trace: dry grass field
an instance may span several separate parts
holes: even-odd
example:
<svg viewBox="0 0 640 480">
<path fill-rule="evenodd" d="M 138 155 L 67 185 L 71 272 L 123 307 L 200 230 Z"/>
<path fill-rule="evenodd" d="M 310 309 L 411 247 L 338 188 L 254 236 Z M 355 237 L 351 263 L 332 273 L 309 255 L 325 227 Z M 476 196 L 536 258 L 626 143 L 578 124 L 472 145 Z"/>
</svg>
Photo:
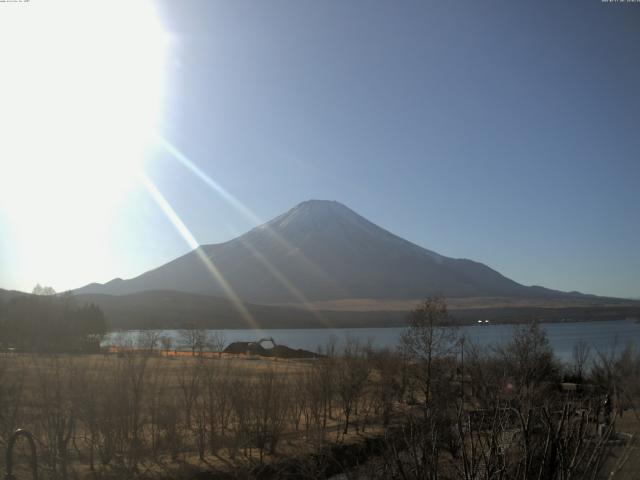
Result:
<svg viewBox="0 0 640 480">
<path fill-rule="evenodd" d="M 339 354 L 329 344 L 321 358 L 295 359 L 191 352 L 128 350 L 89 354 L 0 353 L 0 448 L 5 449 L 15 428 L 27 428 L 36 438 L 40 479 L 105 479 L 326 478 L 342 473 L 359 478 L 384 479 L 503 479 L 634 478 L 638 463 L 640 354 L 632 346 L 609 357 L 593 358 L 587 369 L 586 350 L 576 355 L 574 365 L 560 366 L 556 360 L 543 331 L 535 324 L 517 329 L 511 342 L 492 349 L 467 345 L 463 359 L 444 330 L 424 321 L 439 306 L 426 303 L 415 324 L 410 325 L 398 351 L 376 351 L 355 339 L 348 340 Z M 19 478 L 28 478 L 28 454 L 21 443 L 16 456 Z"/>
<path fill-rule="evenodd" d="M 111 353 L 75 355 L 4 354 L 0 357 L 1 373 L 0 399 L 2 408 L 0 441 L 5 447 L 10 432 L 19 427 L 29 429 L 36 436 L 39 452 L 40 478 L 188 478 L 190 472 L 250 470 L 258 465 L 311 453 L 326 442 L 351 442 L 366 433 L 374 433 L 375 421 L 372 402 L 359 399 L 360 412 L 352 414 L 350 430 L 345 434 L 342 410 L 336 398 L 327 399 L 316 387 L 321 386 L 317 378 L 331 373 L 311 361 L 209 354 L 194 356 L 186 352 L 148 355 L 139 352 Z M 28 461 L 25 449 L 19 448 L 17 469 L 24 474 Z M 316 393 L 315 408 L 309 404 L 309 397 Z"/>
<path fill-rule="evenodd" d="M 520 308 L 538 308 L 599 307 L 639 306 L 637 301 L 627 301 L 619 299 L 608 299 L 600 297 L 590 297 L 586 296 L 571 298 L 543 298 L 493 297 L 481 297 L 447 298 L 449 310 L 471 309 Z M 385 311 L 392 312 L 409 312 L 422 300 L 418 299 L 385 299 L 354 298 L 309 302 L 306 307 L 311 306 L 320 311 L 340 311 L 363 312 Z M 302 305 L 293 303 L 281 303 L 280 306 L 304 307 Z"/>
</svg>

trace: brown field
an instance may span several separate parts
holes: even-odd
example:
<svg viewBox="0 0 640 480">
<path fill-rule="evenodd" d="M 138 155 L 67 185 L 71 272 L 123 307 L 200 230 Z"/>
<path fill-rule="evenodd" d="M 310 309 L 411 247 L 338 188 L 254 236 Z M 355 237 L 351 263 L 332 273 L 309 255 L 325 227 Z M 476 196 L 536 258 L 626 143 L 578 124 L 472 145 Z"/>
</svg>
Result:
<svg viewBox="0 0 640 480">
<path fill-rule="evenodd" d="M 463 298 L 447 298 L 448 308 L 452 310 L 466 309 L 521 308 L 551 308 L 590 307 L 637 306 L 639 302 L 616 299 L 605 299 L 597 297 L 550 299 L 515 298 L 509 297 L 467 297 Z M 371 312 L 375 311 L 404 312 L 409 311 L 425 299 L 385 299 L 354 298 L 346 299 L 309 302 L 305 305 L 294 303 L 282 303 L 274 305 L 304 308 L 312 307 L 320 311 L 344 311 Z"/>
<path fill-rule="evenodd" d="M 476 479 L 475 468 L 489 478 L 587 478 L 633 479 L 640 460 L 639 353 L 631 348 L 610 357 L 596 359 L 583 387 L 561 378 L 578 375 L 580 362 L 562 369 L 552 357 L 543 332 L 535 326 L 519 328 L 513 342 L 498 351 L 467 349 L 463 360 L 415 331 L 419 344 L 404 343 L 413 353 L 375 352 L 352 338 L 339 356 L 328 347 L 323 358 L 304 360 L 167 351 L 122 350 L 88 355 L 0 353 L 0 449 L 5 450 L 12 431 L 24 427 L 35 435 L 38 450 L 39 478 L 55 480 L 78 479 L 123 479 L 310 478 L 327 478 L 346 472 L 355 478 Z M 21 442 L 16 455 L 18 478 L 28 478 L 28 453 Z M 498 463 L 510 474 L 504 477 L 486 473 Z M 614 393 L 609 414 L 602 400 Z M 532 471 L 522 475 L 523 464 Z M 540 476 L 547 468 L 555 474 Z"/>
<path fill-rule="evenodd" d="M 239 471 L 267 463 L 306 455 L 326 441 L 352 442 L 380 431 L 369 404 L 365 413 L 351 416 L 352 428 L 345 435 L 341 409 L 334 398 L 327 407 L 325 424 L 320 426 L 317 410 L 315 421 L 303 411 L 301 393 L 312 378 L 314 362 L 262 357 L 253 358 L 208 352 L 194 356 L 189 352 L 157 352 L 153 355 L 130 351 L 90 355 L 1 354 L 2 370 L 0 400 L 5 413 L 0 419 L 0 444 L 5 449 L 9 433 L 16 428 L 27 428 L 37 437 L 41 478 L 190 478 L 190 471 Z M 17 471 L 27 476 L 28 455 L 24 444 L 19 450 Z M 263 430 L 263 440 L 255 441 L 255 429 Z"/>
</svg>

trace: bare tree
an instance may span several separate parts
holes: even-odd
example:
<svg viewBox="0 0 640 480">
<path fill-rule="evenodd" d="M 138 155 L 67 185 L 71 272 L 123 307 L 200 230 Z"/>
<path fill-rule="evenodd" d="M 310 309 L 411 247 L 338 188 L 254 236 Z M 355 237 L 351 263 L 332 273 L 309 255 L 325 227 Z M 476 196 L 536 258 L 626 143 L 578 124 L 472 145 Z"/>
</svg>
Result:
<svg viewBox="0 0 640 480">
<path fill-rule="evenodd" d="M 431 297 L 420 304 L 410 313 L 408 326 L 401 338 L 402 345 L 409 356 L 414 360 L 416 367 L 415 374 L 423 392 L 425 407 L 429 404 L 432 394 L 432 386 L 434 379 L 434 360 L 451 353 L 455 347 L 456 330 L 450 325 L 451 321 L 448 315 L 446 301 L 441 297 Z"/>
<path fill-rule="evenodd" d="M 277 445 L 285 426 L 285 420 L 288 409 L 286 383 L 283 378 L 272 369 L 260 373 L 253 387 L 250 418 L 250 430 L 259 453 L 260 462 L 263 463 L 263 455 L 266 448 L 273 454 L 276 450 Z"/>
<path fill-rule="evenodd" d="M 155 460 L 158 456 L 162 441 L 162 437 L 161 420 L 166 401 L 165 396 L 167 392 L 164 387 L 167 383 L 167 374 L 166 370 L 156 370 L 147 381 L 147 403 L 148 425 L 148 431 L 150 439 L 151 454 Z"/>
<path fill-rule="evenodd" d="M 636 417 L 640 420 L 640 412 L 635 402 L 640 395 L 640 352 L 635 345 L 630 343 L 622 350 L 614 348 L 608 353 L 599 351 L 593 363 L 591 378 L 602 387 L 613 402 L 618 415 L 622 416 L 626 409 L 631 408 Z"/>
<path fill-rule="evenodd" d="M 471 395 L 478 406 L 483 409 L 490 410 L 501 404 L 506 393 L 509 393 L 509 385 L 511 385 L 510 376 L 511 371 L 510 366 L 498 352 L 489 346 L 483 347 L 476 345 L 471 342 L 467 342 L 465 352 L 465 372 L 470 377 L 469 385 L 471 388 Z"/>
<path fill-rule="evenodd" d="M 348 432 L 351 416 L 354 411 L 357 411 L 358 401 L 363 392 L 370 373 L 370 365 L 367 356 L 367 350 L 361 345 L 359 341 L 353 338 L 348 338 L 336 373 L 336 390 L 341 402 L 341 405 L 344 416 L 344 428 L 343 433 L 345 436 Z"/>
<path fill-rule="evenodd" d="M 296 399 L 300 404 L 301 411 L 304 422 L 305 433 L 315 451 L 319 451 L 320 447 L 324 444 L 327 430 L 327 422 L 330 414 L 331 400 L 335 393 L 336 385 L 336 372 L 338 364 L 335 359 L 320 358 L 301 374 L 297 383 L 298 394 Z"/>
<path fill-rule="evenodd" d="M 227 422 L 229 409 L 228 402 L 227 382 L 228 378 L 228 365 L 222 365 L 216 361 L 203 365 L 203 407 L 205 414 L 209 439 L 209 449 L 212 454 L 215 454 L 219 446 L 219 442 L 224 430 L 227 426 Z"/>
<path fill-rule="evenodd" d="M 193 356 L 195 356 L 197 351 L 201 355 L 209 344 L 209 336 L 207 331 L 203 329 L 192 328 L 180 330 L 180 334 L 181 344 L 191 350 Z"/>
<path fill-rule="evenodd" d="M 372 359 L 372 363 L 376 371 L 378 376 L 374 386 L 374 395 L 376 403 L 376 412 L 382 415 L 383 421 L 383 426 L 388 426 L 390 421 L 393 406 L 393 402 L 402 398 L 401 375 L 402 362 L 399 355 L 389 350 L 382 350 L 373 354 Z"/>
<path fill-rule="evenodd" d="M 116 351 L 131 351 L 134 347 L 134 339 L 131 333 L 126 331 L 118 331 L 111 335 L 110 345 L 115 348 Z"/>
<path fill-rule="evenodd" d="M 160 332 L 153 330 L 143 330 L 138 333 L 137 342 L 138 348 L 145 351 L 149 353 L 153 353 L 158 346 L 160 341 Z"/>
<path fill-rule="evenodd" d="M 36 407 L 40 413 L 40 422 L 45 439 L 46 451 L 45 457 L 54 476 L 68 477 L 69 455 L 69 449 L 77 418 L 76 411 L 69 392 L 75 391 L 74 382 L 76 377 L 73 363 L 69 361 L 62 364 L 63 360 L 55 356 L 52 361 L 47 362 L 37 361 L 35 365 L 38 377 L 37 385 L 38 389 L 38 402 Z"/>
<path fill-rule="evenodd" d="M 585 370 L 590 360 L 591 354 L 591 348 L 590 344 L 583 339 L 581 339 L 574 345 L 572 354 L 573 358 L 573 364 L 576 376 L 581 380 L 584 378 Z"/>
<path fill-rule="evenodd" d="M 23 420 L 24 412 L 24 375 L 15 375 L 15 371 L 11 370 L 6 358 L 1 358 L 0 367 L 0 413 L 0 439 L 5 445 L 9 438 L 20 425 Z"/>
<path fill-rule="evenodd" d="M 161 433 L 164 444 L 168 447 L 172 461 L 177 461 L 184 444 L 184 439 L 180 425 L 180 413 L 181 409 L 179 399 L 174 395 L 165 395 L 163 398 L 163 404 L 158 413 L 158 428 Z"/>
<path fill-rule="evenodd" d="M 252 436 L 251 414 L 253 393 L 253 385 L 246 376 L 238 375 L 229 383 L 229 397 L 233 415 L 232 419 L 229 423 L 231 430 L 231 435 L 226 445 L 229 457 L 234 460 L 237 454 L 243 449 L 245 456 L 250 455 L 250 451 Z"/>
<path fill-rule="evenodd" d="M 173 338 L 167 335 L 165 335 L 160 337 L 160 343 L 162 347 L 162 348 L 165 352 L 165 355 L 169 356 L 169 353 L 173 346 Z"/>
<path fill-rule="evenodd" d="M 201 329 L 202 330 L 198 330 L 198 337 L 196 347 L 196 351 L 197 349 L 199 355 L 202 356 L 204 352 L 208 351 L 211 347 L 211 337 L 209 331 Z"/>
<path fill-rule="evenodd" d="M 78 362 L 74 384 L 77 389 L 78 393 L 75 397 L 75 409 L 78 413 L 78 419 L 83 424 L 85 433 L 84 437 L 85 443 L 88 447 L 88 454 L 89 468 L 92 472 L 95 471 L 95 465 L 96 449 L 99 445 L 100 429 L 99 423 L 101 418 L 99 408 L 101 395 L 97 394 L 102 391 L 104 387 L 104 374 L 106 369 L 107 359 L 102 359 L 102 361 L 96 365 L 92 365 L 87 362 Z"/>
<path fill-rule="evenodd" d="M 201 394 L 203 372 L 204 370 L 201 360 L 190 364 L 185 364 L 181 366 L 178 375 L 178 382 L 181 395 L 183 410 L 185 414 L 185 423 L 187 428 L 190 429 L 192 425 L 192 414 L 194 405 Z"/>
<path fill-rule="evenodd" d="M 496 349 L 504 363 L 509 369 L 509 374 L 513 384 L 513 389 L 519 400 L 528 406 L 533 406 L 544 400 L 547 388 L 551 384 L 559 380 L 559 364 L 555 358 L 546 333 L 536 321 L 528 325 L 522 325 L 515 327 L 511 341 Z"/>
<path fill-rule="evenodd" d="M 136 470 L 142 454 L 144 439 L 144 418 L 145 402 L 147 390 L 146 386 L 149 376 L 147 371 L 148 357 L 133 354 L 129 354 L 120 359 L 119 371 L 122 399 L 127 403 L 123 403 L 124 421 L 123 425 L 125 434 L 124 439 L 125 455 L 129 463 L 129 467 Z"/>
<path fill-rule="evenodd" d="M 209 335 L 208 341 L 214 351 L 218 352 L 218 357 L 220 358 L 227 342 L 223 331 L 215 331 L 213 334 Z"/>
</svg>

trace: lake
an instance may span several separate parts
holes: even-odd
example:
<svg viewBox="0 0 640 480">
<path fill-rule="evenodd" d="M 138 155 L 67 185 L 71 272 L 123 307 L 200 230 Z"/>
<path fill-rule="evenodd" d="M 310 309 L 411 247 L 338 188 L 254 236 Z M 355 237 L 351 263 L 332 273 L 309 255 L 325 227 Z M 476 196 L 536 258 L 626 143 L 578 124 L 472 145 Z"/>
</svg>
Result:
<svg viewBox="0 0 640 480">
<path fill-rule="evenodd" d="M 272 336 L 276 343 L 312 351 L 318 351 L 318 347 L 326 345 L 333 337 L 339 344 L 349 337 L 365 340 L 370 340 L 375 348 L 393 348 L 397 345 L 403 329 L 399 328 L 345 328 L 343 329 L 285 329 L 251 330 L 244 329 L 234 330 L 222 330 L 227 344 L 236 341 L 253 341 Z M 567 361 L 571 359 L 573 346 L 582 339 L 590 344 L 595 351 L 610 352 L 614 349 L 622 349 L 629 341 L 640 345 L 640 324 L 632 320 L 611 320 L 603 321 L 554 323 L 542 324 L 542 328 L 546 331 L 556 355 L 561 359 Z M 498 344 L 508 341 L 512 336 L 514 325 L 479 324 L 460 327 L 460 332 L 465 333 L 468 339 L 479 345 Z M 123 332 L 114 332 L 107 336 L 103 344 L 107 345 L 124 339 L 135 341 L 139 331 L 127 331 Z M 160 334 L 172 337 L 176 346 L 179 342 L 180 330 L 162 330 Z"/>
</svg>

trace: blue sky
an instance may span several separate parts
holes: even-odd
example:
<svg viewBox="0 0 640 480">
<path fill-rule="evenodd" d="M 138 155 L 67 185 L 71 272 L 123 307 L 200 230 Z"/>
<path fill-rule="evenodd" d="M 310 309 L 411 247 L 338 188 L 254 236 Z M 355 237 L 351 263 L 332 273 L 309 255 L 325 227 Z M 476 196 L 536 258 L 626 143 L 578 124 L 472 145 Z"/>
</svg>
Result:
<svg viewBox="0 0 640 480">
<path fill-rule="evenodd" d="M 415 1 L 206 1 L 157 2 L 160 18 L 171 39 L 166 70 L 166 91 L 161 134 L 259 217 L 267 220 L 309 198 L 338 200 L 388 230 L 441 254 L 478 260 L 521 283 L 614 296 L 640 297 L 640 94 L 640 4 L 609 4 L 598 1 L 463 1 L 449 2 Z M 117 277 L 132 277 L 190 250 L 144 189 L 136 187 L 128 194 L 109 223 L 109 260 L 88 274 L 26 279 L 15 266 L 0 271 L 0 287 L 28 289 L 38 281 L 63 289 Z M 159 148 L 148 156 L 147 172 L 200 244 L 226 241 L 255 225 Z M 0 247 L 0 265 L 12 265 L 11 243 Z M 68 260 L 91 265 L 90 249 L 85 258 Z"/>
</svg>

